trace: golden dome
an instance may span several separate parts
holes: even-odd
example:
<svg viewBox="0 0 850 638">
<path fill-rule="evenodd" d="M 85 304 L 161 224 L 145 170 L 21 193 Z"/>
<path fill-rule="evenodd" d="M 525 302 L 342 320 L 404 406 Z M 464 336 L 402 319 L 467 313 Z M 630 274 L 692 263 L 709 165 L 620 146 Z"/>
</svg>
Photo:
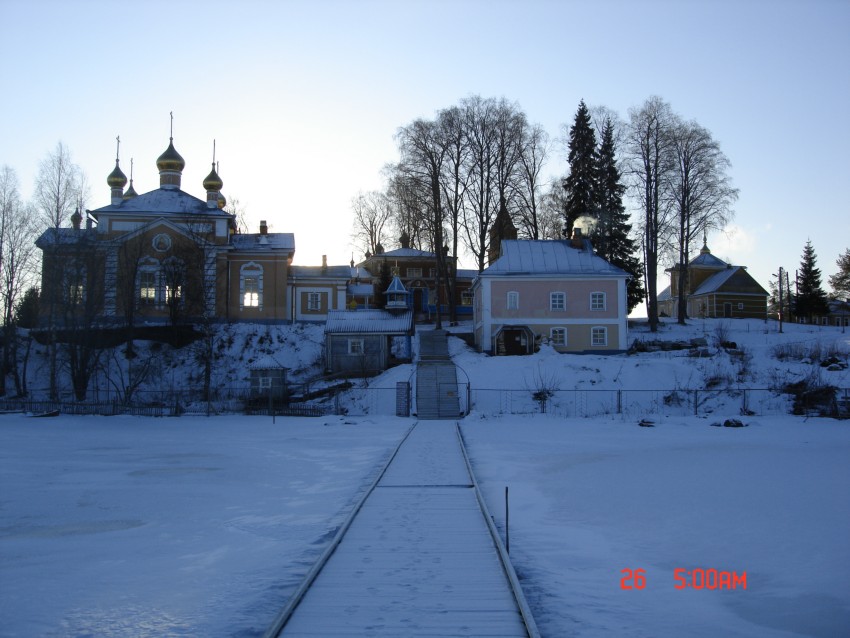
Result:
<svg viewBox="0 0 850 638">
<path fill-rule="evenodd" d="M 185 161 L 175 149 L 173 143 L 173 138 L 170 138 L 170 142 L 168 148 L 161 154 L 157 160 L 157 167 L 159 171 L 173 171 L 182 172 L 185 166 Z"/>
<path fill-rule="evenodd" d="M 224 196 L 219 192 L 219 194 L 217 200 L 217 204 L 219 209 L 224 209 L 224 208 L 226 204 L 226 200 Z"/>
<path fill-rule="evenodd" d="M 117 159 L 115 169 L 111 172 L 107 178 L 107 184 L 112 188 L 118 188 L 123 189 L 127 182 L 127 178 L 124 173 L 120 170 L 118 161 Z"/>
<path fill-rule="evenodd" d="M 137 192 L 136 192 L 133 187 L 132 178 L 130 181 L 130 185 L 129 187 L 123 196 L 123 200 L 127 200 L 138 196 Z"/>
<path fill-rule="evenodd" d="M 204 189 L 208 191 L 220 191 L 223 185 L 223 181 L 221 179 L 218 175 L 215 169 L 215 165 L 213 163 L 213 167 L 209 175 L 204 179 L 203 184 Z"/>
</svg>

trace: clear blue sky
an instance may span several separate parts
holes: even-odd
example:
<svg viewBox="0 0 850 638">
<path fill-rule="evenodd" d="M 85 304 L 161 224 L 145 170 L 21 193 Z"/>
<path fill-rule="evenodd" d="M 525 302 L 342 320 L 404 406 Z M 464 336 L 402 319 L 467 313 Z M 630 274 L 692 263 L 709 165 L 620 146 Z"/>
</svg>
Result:
<svg viewBox="0 0 850 638">
<path fill-rule="evenodd" d="M 4 97 L 0 103 L 0 163 L 17 169 L 24 197 L 29 197 L 40 160 L 62 139 L 92 183 L 90 209 L 109 203 L 106 177 L 114 165 L 116 134 L 121 136 L 121 166 L 126 174 L 135 157 L 135 187 L 139 193 L 158 187 L 155 160 L 168 144 L 169 112 L 174 111 L 174 143 L 187 162 L 182 189 L 201 197 L 215 138 L 225 196 L 239 198 L 254 226 L 266 218 L 274 232 L 295 232 L 297 264 L 348 263 L 352 253 L 350 201 L 358 192 L 381 188 L 381 167 L 398 158 L 393 133 L 401 126 L 473 94 L 508 98 L 556 138 L 571 121 L 580 99 L 626 113 L 656 93 L 686 119 L 694 119 L 712 132 L 733 164 L 731 174 L 740 194 L 730 233 L 708 238 L 713 254 L 746 267 L 764 286 L 779 266 L 797 269 L 806 239 L 811 239 L 826 283 L 838 257 L 850 244 L 850 163 L 850 0 L 622 1 L 358 1 L 128 2 L 0 0 Z M 544 174 L 552 178 L 565 172 L 564 148 L 556 146 Z"/>
</svg>

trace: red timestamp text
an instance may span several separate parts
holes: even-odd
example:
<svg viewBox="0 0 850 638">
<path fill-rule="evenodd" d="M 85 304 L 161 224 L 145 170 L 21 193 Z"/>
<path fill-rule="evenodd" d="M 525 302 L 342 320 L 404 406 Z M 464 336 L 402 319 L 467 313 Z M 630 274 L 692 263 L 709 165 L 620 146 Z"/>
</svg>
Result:
<svg viewBox="0 0 850 638">
<path fill-rule="evenodd" d="M 713 569 L 696 568 L 692 569 L 676 568 L 674 572 L 675 588 L 680 590 L 689 588 L 698 590 L 705 589 L 713 590 L 724 589 L 747 589 L 747 575 L 745 571 L 740 573 L 733 571 L 728 571 Z M 647 586 L 646 569 L 626 569 L 620 570 L 622 575 L 620 582 L 621 590 L 642 590 Z"/>
<path fill-rule="evenodd" d="M 697 568 L 689 570 L 682 568 L 675 568 L 674 573 L 675 589 L 682 589 L 690 588 L 695 589 L 734 589 L 741 588 L 747 590 L 747 575 L 745 571 L 739 574 L 734 571 L 724 571 L 713 569 L 707 569 Z"/>
</svg>

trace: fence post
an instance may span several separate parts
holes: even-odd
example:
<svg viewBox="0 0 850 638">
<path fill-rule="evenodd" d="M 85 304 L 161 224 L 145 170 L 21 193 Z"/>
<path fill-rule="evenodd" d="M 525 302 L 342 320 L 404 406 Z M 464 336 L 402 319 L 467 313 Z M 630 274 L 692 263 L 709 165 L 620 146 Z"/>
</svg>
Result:
<svg viewBox="0 0 850 638">
<path fill-rule="evenodd" d="M 698 416 L 698 390 L 694 390 L 694 416 Z"/>
<path fill-rule="evenodd" d="M 617 414 L 621 414 L 622 412 L 622 390 L 617 389 Z"/>
</svg>

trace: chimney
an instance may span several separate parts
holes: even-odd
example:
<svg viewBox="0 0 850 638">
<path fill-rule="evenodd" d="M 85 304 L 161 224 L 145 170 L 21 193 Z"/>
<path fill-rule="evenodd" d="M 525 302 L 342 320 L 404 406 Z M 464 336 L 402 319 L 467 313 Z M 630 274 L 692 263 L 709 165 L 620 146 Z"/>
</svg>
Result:
<svg viewBox="0 0 850 638">
<path fill-rule="evenodd" d="M 327 262 L 327 255 L 322 255 L 322 274 L 326 273 L 328 267 Z"/>
<path fill-rule="evenodd" d="M 266 220 L 261 220 L 260 223 L 260 234 L 263 235 L 267 235 L 268 233 L 268 229 Z"/>
<path fill-rule="evenodd" d="M 581 228 L 575 226 L 574 230 L 574 234 L 571 243 L 572 247 L 579 250 L 583 249 L 583 238 Z"/>
</svg>

